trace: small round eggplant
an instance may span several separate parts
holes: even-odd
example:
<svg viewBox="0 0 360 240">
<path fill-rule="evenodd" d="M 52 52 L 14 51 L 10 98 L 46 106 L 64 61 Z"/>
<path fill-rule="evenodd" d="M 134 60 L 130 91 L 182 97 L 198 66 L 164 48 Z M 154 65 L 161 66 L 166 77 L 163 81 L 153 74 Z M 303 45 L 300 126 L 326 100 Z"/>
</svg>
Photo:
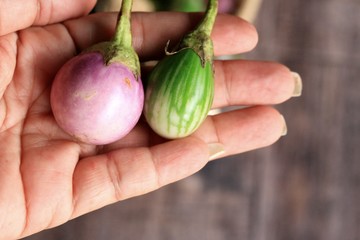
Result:
<svg viewBox="0 0 360 240">
<path fill-rule="evenodd" d="M 86 143 L 100 145 L 107 144 L 116 141 L 128 134 L 136 124 L 140 117 L 142 112 L 144 96 L 142 84 L 140 77 L 140 65 L 138 57 L 132 46 L 132 40 L 130 24 L 130 19 L 132 4 L 132 0 L 123 0 L 116 29 L 115 34 L 112 40 L 94 45 L 73 58 L 63 65 L 56 75 L 51 89 L 50 102 L 54 117 L 58 124 L 63 130 L 76 139 Z"/>
<path fill-rule="evenodd" d="M 193 49 L 187 48 L 165 58 L 155 67 L 150 76 L 145 97 L 145 103 L 144 112 L 147 121 L 154 131 L 165 138 L 178 138 L 187 136 L 195 131 L 207 116 L 213 101 L 214 89 L 214 82 L 212 64 L 208 61 L 203 68 L 200 58 Z"/>
<path fill-rule="evenodd" d="M 97 145 L 110 143 L 124 137 L 136 124 L 142 112 L 144 95 L 141 81 L 137 79 L 127 66 L 115 62 L 108 66 L 104 64 L 102 55 L 97 52 L 88 52 L 77 56 L 73 58 L 62 67 L 56 76 L 52 86 L 51 97 L 51 106 L 56 120 L 59 126 L 68 133 L 80 141 Z"/>
<path fill-rule="evenodd" d="M 163 137 L 171 139 L 186 137 L 194 132 L 206 118 L 213 102 L 214 90 L 213 49 L 213 44 L 210 36 L 216 16 L 218 3 L 217 0 L 209 0 L 205 16 L 203 20 L 195 30 L 185 36 L 173 52 L 168 52 L 166 46 L 166 52 L 167 56 L 156 65 L 150 75 L 145 95 L 145 100 L 144 115 L 151 128 L 158 134 Z"/>
</svg>

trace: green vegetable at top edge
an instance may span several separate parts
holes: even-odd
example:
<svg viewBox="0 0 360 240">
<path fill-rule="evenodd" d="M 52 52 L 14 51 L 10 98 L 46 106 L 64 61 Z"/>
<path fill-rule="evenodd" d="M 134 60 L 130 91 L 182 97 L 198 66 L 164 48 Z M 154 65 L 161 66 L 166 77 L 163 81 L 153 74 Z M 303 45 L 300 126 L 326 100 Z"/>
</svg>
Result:
<svg viewBox="0 0 360 240">
<path fill-rule="evenodd" d="M 213 101 L 214 89 L 213 50 L 213 45 L 210 36 L 217 13 L 217 0 L 210 0 L 208 4 L 205 16 L 203 20 L 195 30 L 184 37 L 174 52 L 168 52 L 166 48 L 167 56 L 156 65 L 149 77 L 148 87 L 146 91 L 144 113 L 146 120 L 154 131 L 163 137 L 171 139 L 185 137 L 193 133 L 201 124 L 207 116 Z"/>
</svg>

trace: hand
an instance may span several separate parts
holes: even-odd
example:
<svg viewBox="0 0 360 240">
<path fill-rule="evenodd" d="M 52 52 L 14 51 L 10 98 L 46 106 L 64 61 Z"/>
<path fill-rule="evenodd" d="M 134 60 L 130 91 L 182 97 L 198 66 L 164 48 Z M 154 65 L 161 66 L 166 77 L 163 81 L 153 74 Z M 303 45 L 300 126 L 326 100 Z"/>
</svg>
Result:
<svg viewBox="0 0 360 240">
<path fill-rule="evenodd" d="M 291 72 L 286 67 L 275 63 L 238 60 L 215 62 L 216 86 L 214 108 L 236 105 L 254 106 L 208 117 L 202 126 L 192 135 L 183 139 L 167 141 L 155 135 L 148 127 L 145 121 L 141 120 L 128 136 L 115 143 L 104 146 L 95 146 L 76 142 L 58 127 L 52 115 L 49 103 L 49 94 L 52 80 L 59 67 L 77 52 L 99 41 L 107 40 L 112 36 L 116 22 L 117 14 L 97 14 L 57 23 L 70 18 L 86 14 L 94 3 L 87 1 L 44 1 L 54 7 L 41 6 L 41 10 L 36 18 L 36 6 L 29 2 L 29 6 L 17 5 L 15 1 L 6 1 L 0 10 L 0 158 L 0 239 L 20 238 L 62 224 L 71 219 L 117 201 L 143 194 L 188 176 L 200 170 L 209 160 L 217 157 L 240 153 L 272 144 L 283 134 L 285 125 L 282 115 L 269 105 L 280 103 L 292 96 L 295 86 Z M 133 15 L 133 41 L 141 60 L 155 59 L 162 53 L 167 39 L 176 41 L 200 19 L 195 14 L 163 13 L 138 13 Z M 216 55 L 233 54 L 250 50 L 257 44 L 257 33 L 251 25 L 233 16 L 218 16 L 212 36 Z M 5 14 L 4 9 L 15 9 L 12 13 Z M 15 21 L 12 17 L 22 17 Z"/>
</svg>

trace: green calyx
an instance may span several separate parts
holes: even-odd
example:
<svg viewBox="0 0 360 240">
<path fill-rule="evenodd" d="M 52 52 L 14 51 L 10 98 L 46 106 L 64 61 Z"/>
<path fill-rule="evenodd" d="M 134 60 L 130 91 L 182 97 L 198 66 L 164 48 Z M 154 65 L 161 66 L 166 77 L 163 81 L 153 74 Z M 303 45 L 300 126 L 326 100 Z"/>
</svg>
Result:
<svg viewBox="0 0 360 240">
<path fill-rule="evenodd" d="M 122 3 L 120 12 L 118 17 L 118 21 L 114 36 L 112 40 L 108 42 L 103 42 L 95 45 L 87 50 L 86 52 L 97 51 L 103 54 L 105 64 L 109 65 L 116 62 L 119 62 L 126 65 L 134 74 L 137 80 L 140 76 L 140 64 L 138 56 L 134 49 L 132 45 L 131 22 L 131 12 L 133 0 L 123 0 Z"/>
<path fill-rule="evenodd" d="M 212 63 L 214 54 L 213 51 L 213 44 L 210 36 L 211 34 L 216 17 L 218 8 L 218 0 L 209 0 L 205 14 L 205 16 L 202 21 L 195 30 L 186 35 L 181 41 L 178 46 L 174 52 L 168 52 L 166 47 L 166 54 L 169 55 L 175 54 L 183 49 L 190 48 L 194 50 L 198 54 L 201 59 L 202 66 L 204 67 L 207 61 Z"/>
</svg>

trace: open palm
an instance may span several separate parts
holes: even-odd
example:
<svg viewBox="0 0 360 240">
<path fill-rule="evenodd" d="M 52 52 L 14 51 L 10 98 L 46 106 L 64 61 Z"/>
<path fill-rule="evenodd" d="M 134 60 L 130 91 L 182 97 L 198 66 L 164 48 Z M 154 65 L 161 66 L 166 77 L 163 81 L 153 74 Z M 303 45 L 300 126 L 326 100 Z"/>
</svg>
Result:
<svg viewBox="0 0 360 240">
<path fill-rule="evenodd" d="M 50 88 L 54 76 L 62 64 L 81 50 L 99 41 L 107 40 L 111 37 L 116 21 L 116 14 L 96 14 L 60 23 L 44 26 L 31 27 L 15 32 L 10 32 L 26 26 L 14 26 L 8 21 L 10 27 L 0 29 L 0 233 L 0 239 L 20 238 L 63 223 L 73 218 L 117 201 L 146 193 L 190 175 L 201 169 L 215 153 L 223 152 L 223 156 L 242 152 L 269 145 L 277 140 L 283 132 L 284 123 L 280 114 L 271 107 L 263 106 L 282 102 L 291 97 L 294 87 L 294 82 L 288 69 L 279 64 L 238 60 L 228 61 L 215 61 L 216 87 L 214 108 L 232 105 L 255 105 L 253 107 L 220 114 L 208 118 L 196 133 L 191 136 L 183 139 L 167 141 L 155 135 L 143 120 L 124 138 L 117 142 L 106 146 L 95 146 L 77 142 L 59 128 L 53 117 L 49 103 Z M 196 15 L 161 13 L 144 14 L 133 15 L 134 45 L 142 60 L 157 59 L 168 39 L 178 40 L 194 22 Z M 238 53 L 249 50 L 256 45 L 257 36 L 253 27 L 238 18 L 230 16 L 218 16 L 213 35 L 215 50 L 217 55 Z M 65 14 L 58 21 L 72 17 Z M 75 15 L 79 15 L 84 10 L 77 10 Z M 39 20 L 38 25 L 46 25 Z"/>
</svg>

